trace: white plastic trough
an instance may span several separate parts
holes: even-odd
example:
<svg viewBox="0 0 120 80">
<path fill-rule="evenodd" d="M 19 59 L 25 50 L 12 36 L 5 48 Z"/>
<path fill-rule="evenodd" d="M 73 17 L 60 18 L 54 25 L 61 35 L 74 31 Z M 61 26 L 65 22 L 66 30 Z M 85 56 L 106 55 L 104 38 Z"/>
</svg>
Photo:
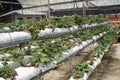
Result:
<svg viewBox="0 0 120 80">
<path fill-rule="evenodd" d="M 4 27 L 0 29 L 1 34 L 2 33 L 11 32 L 13 31 L 8 27 Z"/>
<path fill-rule="evenodd" d="M 18 41 L 29 39 L 32 39 L 32 37 L 30 33 L 22 32 L 11 32 L 9 33 L 0 33 L 0 45 L 2 45 L 15 42 Z"/>
<path fill-rule="evenodd" d="M 21 64 L 17 62 L 11 61 L 6 62 L 8 63 L 8 66 L 10 66 L 14 69 L 15 69 L 21 66 Z M 3 61 L 0 61 L 0 67 L 3 67 L 3 63 L 2 65 Z"/>
<path fill-rule="evenodd" d="M 86 24 L 82 25 L 82 28 L 81 29 L 77 26 L 73 26 L 69 28 L 55 28 L 54 30 L 50 28 L 46 28 L 45 30 L 41 30 L 38 34 L 38 38 L 42 38 L 40 39 L 45 38 L 51 38 L 58 37 L 65 34 L 68 34 L 79 31 L 79 30 L 92 28 L 94 27 L 103 26 L 109 23 L 110 22 L 104 22 L 99 24 L 95 23 L 91 24 L 92 25 Z"/>
<path fill-rule="evenodd" d="M 32 78 L 37 76 L 38 75 L 42 72 L 44 72 L 56 66 L 56 64 L 57 64 L 61 61 L 62 61 L 67 58 L 71 56 L 71 55 L 75 55 L 79 50 L 81 50 L 87 46 L 89 46 L 89 44 L 93 42 L 92 38 L 91 40 L 87 40 L 82 43 L 83 45 L 76 46 L 70 49 L 65 53 L 62 54 L 64 55 L 62 59 L 60 59 L 60 61 L 55 62 L 57 61 L 55 61 L 51 63 L 43 64 L 42 62 L 38 67 L 34 68 L 36 67 L 19 67 L 15 69 L 18 75 L 16 76 L 16 80 L 28 80 Z M 24 62 L 25 61 L 25 64 L 29 61 L 27 57 L 26 60 L 23 61 Z"/>
<path fill-rule="evenodd" d="M 109 46 L 107 47 L 106 48 L 102 53 L 99 58 L 96 58 L 95 61 L 94 60 L 92 65 L 89 65 L 93 70 L 100 64 L 103 57 L 105 53 L 104 52 L 108 51 Z M 90 75 L 92 72 L 87 72 L 89 73 L 84 73 L 84 76 L 83 77 L 78 79 L 74 79 L 72 75 L 69 79 L 70 80 L 87 80 Z M 91 61 L 86 61 L 89 62 Z"/>
<path fill-rule="evenodd" d="M 9 57 L 13 55 L 6 53 L 5 54 L 1 54 L 0 56 L 0 60 L 1 59 L 5 57 Z"/>
<path fill-rule="evenodd" d="M 29 80 L 37 75 L 41 74 L 40 73 L 55 67 L 56 65 L 53 63 L 48 63 L 46 64 L 41 64 L 37 67 L 20 67 L 15 69 L 18 75 L 19 76 L 14 77 L 17 79 L 15 80 Z"/>
</svg>

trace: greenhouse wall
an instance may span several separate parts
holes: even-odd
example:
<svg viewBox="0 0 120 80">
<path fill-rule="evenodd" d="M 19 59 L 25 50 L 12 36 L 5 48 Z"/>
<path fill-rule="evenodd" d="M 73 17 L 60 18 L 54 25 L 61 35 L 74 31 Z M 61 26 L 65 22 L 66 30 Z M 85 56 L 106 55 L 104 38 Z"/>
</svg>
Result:
<svg viewBox="0 0 120 80">
<path fill-rule="evenodd" d="M 92 15 L 105 14 L 115 14 L 120 12 L 120 11 L 119 7 L 118 9 L 96 9 L 90 10 L 86 10 L 86 15 Z M 52 17 L 53 16 L 58 16 L 71 15 L 75 14 L 82 15 L 83 15 L 83 14 L 82 10 L 75 10 L 75 12 L 71 10 L 63 10 L 65 11 L 61 11 L 51 12 Z"/>
</svg>

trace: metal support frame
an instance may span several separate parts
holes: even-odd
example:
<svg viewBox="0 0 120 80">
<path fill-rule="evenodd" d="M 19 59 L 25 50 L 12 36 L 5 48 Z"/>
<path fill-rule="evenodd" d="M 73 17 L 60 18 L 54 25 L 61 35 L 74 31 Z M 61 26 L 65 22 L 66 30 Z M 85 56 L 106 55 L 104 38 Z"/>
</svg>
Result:
<svg viewBox="0 0 120 80">
<path fill-rule="evenodd" d="M 48 19 L 49 24 L 51 22 L 50 17 L 50 0 L 48 0 L 48 16 L 47 14 L 48 18 L 47 16 Z"/>
<path fill-rule="evenodd" d="M 11 19 L 13 23 L 14 21 L 14 16 L 15 15 L 11 14 Z M 13 10 L 12 3 L 11 5 L 11 12 Z"/>
</svg>

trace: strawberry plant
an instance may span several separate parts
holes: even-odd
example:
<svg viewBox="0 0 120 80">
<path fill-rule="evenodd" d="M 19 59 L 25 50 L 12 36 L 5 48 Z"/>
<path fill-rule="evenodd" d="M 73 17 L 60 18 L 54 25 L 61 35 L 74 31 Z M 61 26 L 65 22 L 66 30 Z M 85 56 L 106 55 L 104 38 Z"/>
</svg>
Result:
<svg viewBox="0 0 120 80">
<path fill-rule="evenodd" d="M 97 48 L 93 54 L 94 56 L 95 57 L 99 58 L 102 53 L 102 50 L 100 46 L 99 48 Z"/>
<path fill-rule="evenodd" d="M 106 47 L 108 45 L 112 45 L 112 41 L 117 38 L 116 30 L 113 30 L 111 31 L 101 39 L 101 44 Z"/>
<path fill-rule="evenodd" d="M 78 63 L 75 68 L 74 70 L 73 68 L 72 74 L 75 79 L 80 78 L 82 78 L 85 72 L 89 72 L 93 71 L 93 69 L 89 67 L 87 62 L 82 62 L 84 63 Z"/>
<path fill-rule="evenodd" d="M 16 62 L 20 62 L 21 64 L 21 61 L 25 55 L 25 52 L 21 50 L 15 49 L 9 52 L 12 56 L 10 57 L 11 59 L 12 60 Z"/>
<path fill-rule="evenodd" d="M 92 16 L 91 21 L 93 23 L 101 23 L 107 21 L 109 20 L 107 20 L 101 16 L 99 15 L 94 15 L 96 16 Z"/>
<path fill-rule="evenodd" d="M 38 37 L 38 33 L 39 33 L 41 29 L 45 29 L 45 28 L 47 24 L 47 22 L 43 21 L 40 22 L 36 21 L 30 21 L 32 20 L 28 21 L 28 23 L 26 25 L 26 30 L 31 33 L 31 34 L 33 38 L 37 38 Z"/>
<path fill-rule="evenodd" d="M 50 58 L 47 54 L 41 53 L 42 54 L 36 53 L 32 54 L 32 57 L 30 59 L 30 61 L 31 65 L 36 66 L 38 66 L 39 63 L 46 63 L 50 62 Z"/>
<path fill-rule="evenodd" d="M 54 26 L 55 24 L 55 27 L 62 28 L 62 27 L 66 27 L 64 24 L 63 18 L 53 18 L 55 19 L 51 19 L 53 20 L 51 21 Z"/>
<path fill-rule="evenodd" d="M 77 15 L 76 16 L 75 14 L 74 19 L 75 24 L 80 26 L 81 28 L 81 24 L 82 25 L 87 23 L 87 19 Z"/>
<path fill-rule="evenodd" d="M 7 66 L 1 67 L 0 68 L 0 77 L 2 77 L 6 79 L 6 78 L 10 78 L 11 80 L 15 80 L 15 77 L 17 74 L 15 70 L 9 66 L 5 65 Z"/>
<path fill-rule="evenodd" d="M 5 23 L 0 23 L 0 28 L 1 28 L 5 27 Z"/>
<path fill-rule="evenodd" d="M 74 24 L 74 19 L 71 17 L 66 17 L 62 18 L 53 18 L 51 22 L 55 27 L 62 28 L 68 28 L 73 26 Z"/>
</svg>

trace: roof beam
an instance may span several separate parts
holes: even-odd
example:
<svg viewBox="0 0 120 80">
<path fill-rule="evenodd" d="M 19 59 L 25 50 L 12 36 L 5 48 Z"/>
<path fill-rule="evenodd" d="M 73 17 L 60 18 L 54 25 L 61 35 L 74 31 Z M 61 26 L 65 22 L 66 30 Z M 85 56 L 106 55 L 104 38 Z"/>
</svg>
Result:
<svg viewBox="0 0 120 80">
<path fill-rule="evenodd" d="M 76 1 L 72 0 L 74 1 L 67 1 L 69 2 L 65 1 L 67 2 L 61 2 L 49 4 L 52 6 L 55 5 L 56 5 L 64 4 L 71 3 L 77 2 L 75 3 L 85 1 L 83 0 L 74 0 Z M 39 7 L 45 7 L 49 5 L 47 4 L 43 5 L 36 6 L 26 7 L 22 9 L 27 9 Z M 93 0 L 88 0 L 91 1 L 95 1 Z"/>
<path fill-rule="evenodd" d="M 6 4 L 10 4 L 21 5 L 26 5 L 37 6 L 34 4 L 26 4 L 14 2 L 2 1 L 0 1 L 1 5 L 2 3 Z"/>
</svg>

